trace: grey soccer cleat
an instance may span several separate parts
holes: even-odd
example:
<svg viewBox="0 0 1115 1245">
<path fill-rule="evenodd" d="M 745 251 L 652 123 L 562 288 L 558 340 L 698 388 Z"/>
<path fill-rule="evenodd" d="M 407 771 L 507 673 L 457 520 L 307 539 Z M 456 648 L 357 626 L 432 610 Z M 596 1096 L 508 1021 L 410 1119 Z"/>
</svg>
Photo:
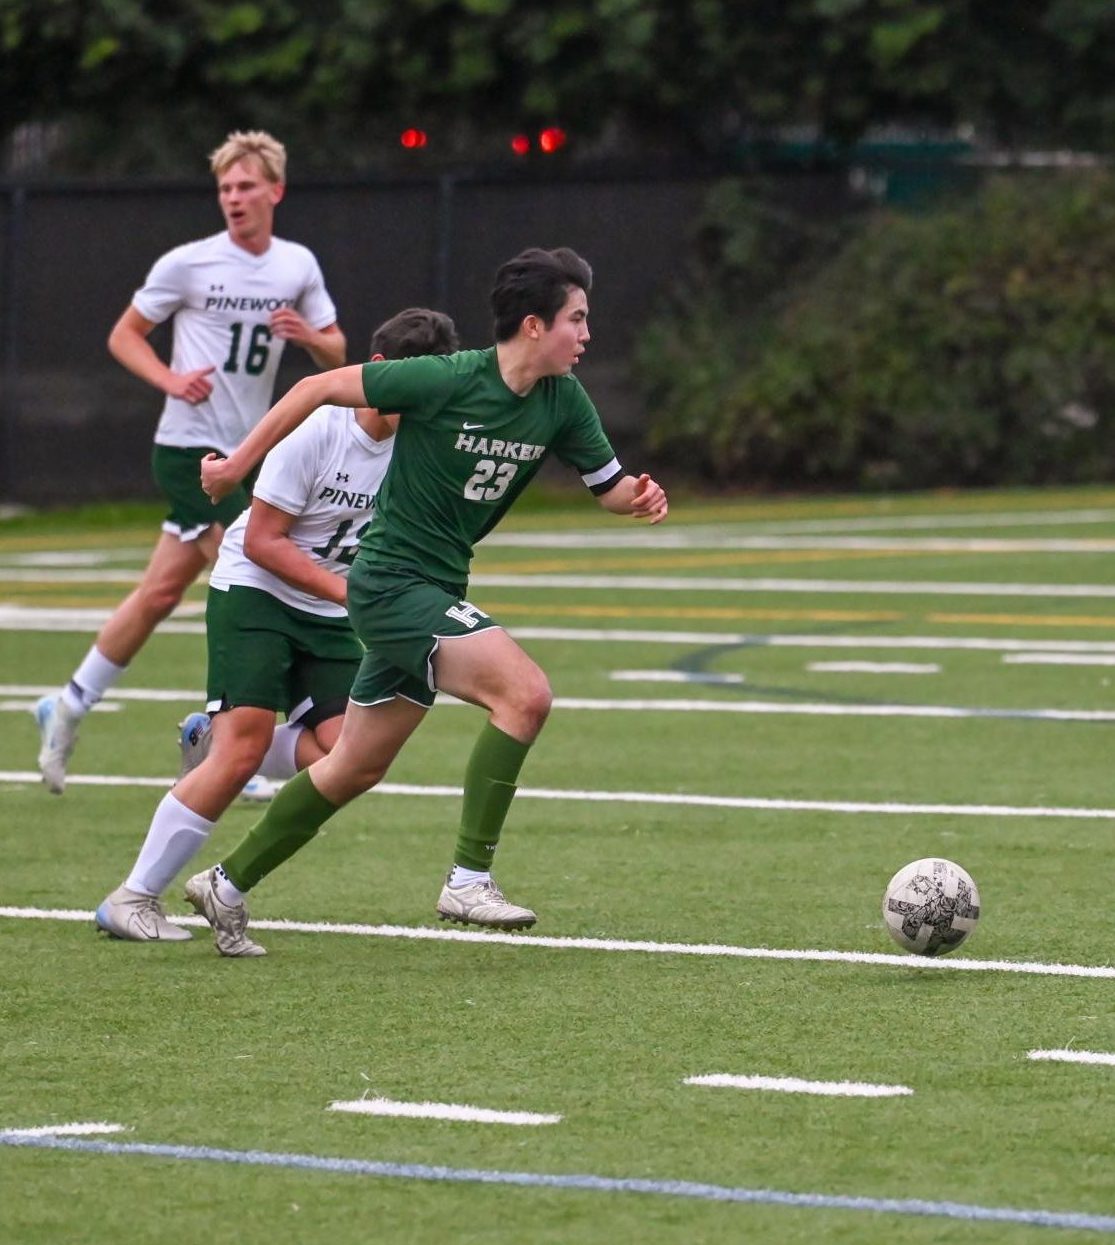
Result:
<svg viewBox="0 0 1115 1245">
<path fill-rule="evenodd" d="M 41 747 L 38 756 L 38 766 L 44 783 L 52 794 L 62 794 L 64 790 L 67 764 L 76 744 L 80 718 L 67 707 L 61 695 L 42 697 L 35 706 L 34 713 L 40 731 Z"/>
<path fill-rule="evenodd" d="M 122 885 L 107 896 L 97 908 L 94 919 L 97 927 L 112 937 L 125 940 L 145 942 L 161 941 L 165 942 L 190 940 L 192 936 L 189 931 L 170 922 L 166 917 L 157 898 L 130 890 Z"/>
<path fill-rule="evenodd" d="M 492 880 L 452 888 L 448 883 L 443 887 L 436 906 L 437 913 L 444 920 L 506 930 L 529 928 L 537 922 L 536 914 L 531 910 L 508 902 L 497 884 Z"/>
<path fill-rule="evenodd" d="M 249 915 L 245 904 L 227 905 L 220 900 L 216 891 L 216 868 L 211 868 L 190 878 L 185 885 L 185 899 L 208 921 L 214 932 L 216 946 L 221 955 L 232 957 L 256 957 L 265 955 L 267 950 L 247 937 L 246 932 Z"/>
<path fill-rule="evenodd" d="M 211 718 L 207 713 L 201 712 L 190 713 L 179 725 L 179 745 L 181 753 L 181 762 L 178 779 L 182 779 L 205 760 L 209 753 L 212 740 Z"/>
</svg>

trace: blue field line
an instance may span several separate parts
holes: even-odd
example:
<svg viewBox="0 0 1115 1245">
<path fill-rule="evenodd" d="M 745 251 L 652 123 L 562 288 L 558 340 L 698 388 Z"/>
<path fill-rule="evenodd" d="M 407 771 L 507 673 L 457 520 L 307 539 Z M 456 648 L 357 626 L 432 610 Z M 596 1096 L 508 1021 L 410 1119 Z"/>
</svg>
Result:
<svg viewBox="0 0 1115 1245">
<path fill-rule="evenodd" d="M 685 1181 L 603 1177 L 586 1174 L 554 1174 L 447 1167 L 252 1150 L 244 1151 L 201 1146 L 93 1141 L 67 1137 L 31 1136 L 0 1132 L 0 1145 L 111 1155 L 128 1155 L 307 1170 L 395 1179 L 569 1190 L 579 1192 L 633 1193 L 694 1199 L 701 1201 L 784 1206 L 793 1208 L 866 1212 L 952 1219 L 968 1222 L 982 1221 L 1092 1231 L 1115 1235 L 1115 1216 L 991 1207 L 945 1201 L 861 1197 L 743 1188 Z"/>
</svg>

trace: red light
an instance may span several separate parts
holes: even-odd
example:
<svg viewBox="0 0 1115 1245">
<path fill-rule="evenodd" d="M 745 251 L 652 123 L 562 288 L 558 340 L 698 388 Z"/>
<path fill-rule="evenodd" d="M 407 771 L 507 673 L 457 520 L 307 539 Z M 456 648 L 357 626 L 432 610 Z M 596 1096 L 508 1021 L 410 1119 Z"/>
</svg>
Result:
<svg viewBox="0 0 1115 1245">
<path fill-rule="evenodd" d="M 400 138 L 400 142 L 403 147 L 407 149 L 418 149 L 426 146 L 428 141 L 426 132 L 422 130 L 414 128 L 408 128 L 401 133 Z"/>
<path fill-rule="evenodd" d="M 558 127 L 547 127 L 540 132 L 539 139 L 539 146 L 543 152 L 549 154 L 558 150 L 566 144 L 567 138 L 565 131 Z"/>
<path fill-rule="evenodd" d="M 518 156 L 524 156 L 529 153 L 531 146 L 530 138 L 524 134 L 517 134 L 511 140 L 510 145 L 514 154 Z"/>
</svg>

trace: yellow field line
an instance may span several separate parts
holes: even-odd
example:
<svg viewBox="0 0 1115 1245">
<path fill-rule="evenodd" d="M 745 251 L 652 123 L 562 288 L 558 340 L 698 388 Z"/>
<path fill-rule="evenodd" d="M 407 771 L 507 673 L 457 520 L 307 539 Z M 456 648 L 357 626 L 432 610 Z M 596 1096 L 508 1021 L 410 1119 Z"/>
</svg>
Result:
<svg viewBox="0 0 1115 1245">
<path fill-rule="evenodd" d="M 928 623 L 953 624 L 966 624 L 973 623 L 995 625 L 1022 626 L 1070 626 L 1093 627 L 1115 627 L 1115 616 L 1040 615 L 992 614 L 970 614 L 934 613 L 925 616 Z"/>
</svg>

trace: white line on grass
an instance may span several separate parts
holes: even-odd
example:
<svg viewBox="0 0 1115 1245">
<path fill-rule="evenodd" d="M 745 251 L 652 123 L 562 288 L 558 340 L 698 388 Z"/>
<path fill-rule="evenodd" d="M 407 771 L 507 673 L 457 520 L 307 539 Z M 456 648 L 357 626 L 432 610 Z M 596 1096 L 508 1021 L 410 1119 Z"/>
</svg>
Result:
<svg viewBox="0 0 1115 1245">
<path fill-rule="evenodd" d="M 537 789 L 525 787 L 517 790 L 516 799 L 528 799 L 693 807 L 707 807 L 765 811 L 811 811 L 851 814 L 959 816 L 986 817 L 1031 817 L 1094 820 L 1115 820 L 1115 808 L 1103 808 L 911 803 L 852 801 L 831 801 L 645 792 L 615 792 L 565 789 Z M 76 786 L 169 788 L 176 779 L 165 777 L 67 774 L 67 783 Z M 450 785 L 419 785 L 384 782 L 372 790 L 371 796 L 462 797 L 463 787 Z M 40 783 L 41 775 L 36 771 L 0 771 L 0 783 Z"/>
<path fill-rule="evenodd" d="M 1115 666 L 1115 654 L 1087 654 L 1056 652 L 1050 653 L 1035 653 L 1004 654 L 1002 661 L 1009 664 L 1032 664 L 1094 666 Z"/>
<path fill-rule="evenodd" d="M 995 817 L 1043 817 L 1106 820 L 1115 820 L 1115 809 L 1100 808 L 908 803 L 852 801 L 827 801 L 636 792 L 613 792 L 519 788 L 517 799 L 566 800 L 666 805 L 692 807 L 718 807 L 770 811 L 815 811 L 853 814 L 990 816 Z M 128 786 L 164 788 L 171 786 L 176 779 L 149 777 L 88 775 L 67 775 L 67 782 L 75 785 L 121 787 Z M 411 784 L 381 783 L 369 794 L 458 798 L 464 793 L 460 786 L 423 786 Z M 41 781 L 38 771 L 0 772 L 0 782 L 27 783 Z"/>
<path fill-rule="evenodd" d="M 1052 1049 L 1050 1050 L 1032 1050 L 1028 1052 L 1027 1058 L 1035 1061 L 1048 1061 L 1102 1065 L 1115 1065 L 1115 1054 L 1111 1053 L 1064 1049 Z"/>
<path fill-rule="evenodd" d="M 815 579 L 793 578 L 623 575 L 527 574 L 481 574 L 470 577 L 470 588 L 500 588 L 672 592 L 767 593 L 810 594 L 953 596 L 988 597 L 1102 599 L 1115 598 L 1115 584 L 1028 584 L 974 581 L 969 582 Z"/>
<path fill-rule="evenodd" d="M 882 1198 L 743 1188 L 669 1179 L 621 1178 L 575 1173 L 550 1173 L 463 1168 L 330 1157 L 295 1153 L 232 1150 L 203 1146 L 111 1142 L 52 1137 L 16 1137 L 0 1135 L 0 1145 L 122 1156 L 127 1155 L 304 1170 L 380 1178 L 611 1193 L 627 1193 L 685 1198 L 709 1202 L 786 1206 L 795 1208 L 942 1218 L 967 1222 L 982 1221 L 1115 1233 L 1115 1217 L 1085 1213 L 985 1206 L 954 1202 L 904 1198 Z"/>
<path fill-rule="evenodd" d="M 907 674 L 940 674 L 941 666 L 935 663 L 913 663 L 857 661 L 808 662 L 807 669 L 812 672 L 831 673 Z"/>
<path fill-rule="evenodd" d="M 884 704 L 735 700 L 713 700 L 677 698 L 655 699 L 624 699 L 557 697 L 552 702 L 554 708 L 573 711 L 616 712 L 723 713 L 753 715 L 780 715 L 846 717 L 923 718 L 946 720 L 978 719 L 1075 722 L 1115 722 L 1115 710 L 1005 708 L 915 704 Z M 106 694 L 111 698 L 144 701 L 203 703 L 204 693 L 179 690 L 115 689 Z M 0 695 L 34 695 L 37 689 L 23 685 L 0 685 Z M 439 708 L 463 706 L 467 702 L 442 694 L 436 703 Z M 53 689 L 44 686 L 38 694 L 48 694 Z M 685 682 L 713 682 L 713 680 L 682 680 Z"/>
<path fill-rule="evenodd" d="M 36 700 L 22 700 L 6 699 L 0 701 L 0 712 L 34 712 L 36 705 Z M 118 703 L 107 703 L 102 701 L 92 706 L 93 710 L 103 712 L 112 712 L 119 711 L 121 707 Z M 57 688 L 51 690 L 57 691 Z"/>
<path fill-rule="evenodd" d="M 688 684 L 727 685 L 739 685 L 745 683 L 745 676 L 737 673 L 712 673 L 663 670 L 620 670 L 611 672 L 610 679 L 614 681 L 629 682 L 650 682 Z"/>
<path fill-rule="evenodd" d="M 1115 641 L 1020 639 L 977 637 L 784 634 L 608 628 L 571 628 L 509 625 L 507 629 L 516 639 L 570 642 L 640 643 L 724 647 L 771 647 L 994 652 L 1043 651 L 1115 654 Z M 0 630 L 97 632 L 112 614 L 110 609 L 67 609 L 0 605 Z M 191 603 L 179 607 L 172 618 L 160 624 L 159 633 L 205 634 L 204 622 L 177 621 L 202 612 L 205 606 Z"/>
<path fill-rule="evenodd" d="M 797 1078 L 754 1075 L 706 1074 L 684 1078 L 683 1084 L 721 1088 L 730 1088 L 828 1096 L 867 1097 L 875 1098 L 911 1095 L 914 1091 L 906 1086 L 864 1083 L 848 1081 L 814 1081 Z"/>
<path fill-rule="evenodd" d="M 117 1133 L 126 1131 L 123 1124 L 100 1122 L 75 1123 L 39 1126 L 27 1128 L 16 1128 L 0 1129 L 0 1137 L 29 1137 L 74 1136 Z"/>
<path fill-rule="evenodd" d="M 455 942 L 543 949 L 764 960 L 891 967 L 914 970 L 1002 972 L 1026 975 L 1115 979 L 1115 966 L 984 960 L 814 949 L 803 950 L 742 947 L 728 944 L 694 944 L 579 937 L 565 937 L 437 928 L 252 918 L 252 930 L 399 939 L 438 942 Z M 0 918 L 72 922 L 93 922 L 92 910 L 46 909 L 0 906 Z M 203 916 L 171 916 L 173 923 L 188 927 L 208 928 Z"/>
<path fill-rule="evenodd" d="M 418 1118 L 519 1126 L 534 1126 L 560 1123 L 563 1117 L 559 1114 L 550 1114 L 497 1110 L 466 1105 L 430 1102 L 405 1102 L 376 1097 L 356 1100 L 330 1102 L 328 1109 L 332 1111 L 380 1116 Z"/>
<path fill-rule="evenodd" d="M 143 702 L 176 702 L 203 703 L 207 697 L 204 690 L 135 688 L 111 688 L 105 692 L 105 699 L 112 701 L 128 700 Z M 0 696 L 39 696 L 58 693 L 58 684 L 31 685 L 19 684 L 0 684 Z"/>
</svg>

